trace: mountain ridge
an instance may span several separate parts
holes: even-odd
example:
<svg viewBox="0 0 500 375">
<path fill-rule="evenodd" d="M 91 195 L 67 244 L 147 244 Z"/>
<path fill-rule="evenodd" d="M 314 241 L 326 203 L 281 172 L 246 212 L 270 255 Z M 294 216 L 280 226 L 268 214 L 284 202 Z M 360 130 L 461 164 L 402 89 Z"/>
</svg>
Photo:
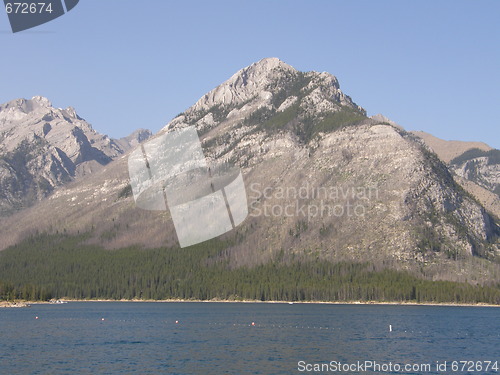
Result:
<svg viewBox="0 0 500 375">
<path fill-rule="evenodd" d="M 54 108 L 48 98 L 36 96 L 31 99 L 17 99 L 0 105 L 0 213 L 7 214 L 27 206 L 49 195 L 58 187 L 78 178 L 94 172 L 138 144 L 138 139 L 146 140 L 151 134 L 148 130 L 135 131 L 131 136 L 116 140 L 95 131 L 90 124 L 78 115 L 72 106 L 65 109 Z"/>
<path fill-rule="evenodd" d="M 482 205 L 498 218 L 500 218 L 500 159 L 498 156 L 500 151 L 494 149 L 485 143 L 481 142 L 447 141 L 443 140 L 424 132 L 419 132 L 413 131 L 411 133 L 422 139 L 425 143 L 433 151 L 445 162 L 461 186 L 480 201 Z"/>
<path fill-rule="evenodd" d="M 493 279 L 497 271 L 499 229 L 495 221 L 478 202 L 459 186 L 447 166 L 417 137 L 396 126 L 366 116 L 366 112 L 341 91 L 335 77 L 327 73 L 299 72 L 276 59 L 265 59 L 238 72 L 167 124 L 156 136 L 173 129 L 195 126 L 201 138 L 204 152 L 209 162 L 231 162 L 242 170 L 248 191 L 250 215 L 240 227 L 222 238 L 232 243 L 211 261 L 227 262 L 230 267 L 255 266 L 278 258 L 284 260 L 314 258 L 336 261 L 366 261 L 419 273 L 427 278 L 479 282 Z M 119 248 L 135 245 L 148 247 L 175 246 L 176 238 L 169 212 L 150 212 L 136 208 L 130 192 L 125 154 L 84 179 L 72 182 L 56 190 L 48 199 L 3 221 L 0 229 L 1 247 L 5 248 L 37 233 L 89 233 L 88 242 L 111 248 Z M 276 195 L 280 188 L 297 189 L 308 185 L 311 191 L 327 188 L 349 193 L 323 199 L 317 196 L 295 197 Z M 303 214 L 299 207 L 320 208 L 326 205 L 338 210 L 356 206 L 363 215 L 317 216 Z M 289 206 L 296 210 L 294 215 L 264 215 L 265 207 L 279 207 L 283 210 Z M 368 197 L 351 194 L 356 188 L 366 192 L 374 187 L 378 194 Z"/>
<path fill-rule="evenodd" d="M 454 140 L 444 140 L 422 131 L 412 131 L 411 133 L 423 139 L 438 155 L 444 162 L 449 163 L 453 159 L 471 149 L 476 148 L 486 151 L 492 150 L 493 148 L 483 142 L 464 141 Z"/>
</svg>

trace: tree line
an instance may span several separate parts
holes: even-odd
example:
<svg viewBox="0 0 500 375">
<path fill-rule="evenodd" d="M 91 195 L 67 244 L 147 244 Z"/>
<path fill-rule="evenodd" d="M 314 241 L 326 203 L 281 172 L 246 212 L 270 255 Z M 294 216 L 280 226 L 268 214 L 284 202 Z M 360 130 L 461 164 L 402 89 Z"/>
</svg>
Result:
<svg viewBox="0 0 500 375">
<path fill-rule="evenodd" d="M 0 252 L 0 299 L 47 300 L 53 298 L 94 299 L 198 299 L 203 300 L 218 299 L 271 301 L 377 301 L 455 303 L 481 303 L 500 304 L 500 286 L 475 286 L 465 283 L 426 280 L 405 272 L 386 269 L 377 271 L 369 263 L 341 262 L 335 263 L 317 259 L 290 261 L 285 261 L 281 258 L 258 266 L 233 268 L 218 255 L 231 244 L 216 239 L 184 249 L 174 248 L 145 249 L 134 247 L 116 250 L 107 250 L 95 245 L 85 244 L 86 236 L 52 235 L 38 235 L 10 248 Z"/>
</svg>

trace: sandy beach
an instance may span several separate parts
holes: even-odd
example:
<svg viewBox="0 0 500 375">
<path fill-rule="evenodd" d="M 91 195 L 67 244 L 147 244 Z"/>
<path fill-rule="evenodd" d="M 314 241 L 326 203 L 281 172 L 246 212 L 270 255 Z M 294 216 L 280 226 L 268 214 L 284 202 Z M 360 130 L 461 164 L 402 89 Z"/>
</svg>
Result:
<svg viewBox="0 0 500 375">
<path fill-rule="evenodd" d="M 157 300 L 135 299 L 123 299 L 119 300 L 101 299 L 69 299 L 63 298 L 59 301 L 68 302 L 137 302 L 162 303 L 248 303 L 285 304 L 320 304 L 343 305 L 383 305 L 406 306 L 438 306 L 461 307 L 500 307 L 500 305 L 487 304 L 479 303 L 475 304 L 453 303 L 412 302 L 386 301 L 271 301 L 249 300 L 227 300 L 217 299 L 207 300 L 175 299 Z M 28 307 L 32 305 L 43 304 L 57 304 L 57 303 L 46 301 L 25 301 L 17 300 L 15 301 L 4 301 L 0 302 L 0 307 Z"/>
</svg>

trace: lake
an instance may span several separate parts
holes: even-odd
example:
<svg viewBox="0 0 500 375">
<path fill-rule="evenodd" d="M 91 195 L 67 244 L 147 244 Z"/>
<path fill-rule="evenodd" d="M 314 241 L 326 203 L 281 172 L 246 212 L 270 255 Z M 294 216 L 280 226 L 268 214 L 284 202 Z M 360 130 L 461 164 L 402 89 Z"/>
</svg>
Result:
<svg viewBox="0 0 500 375">
<path fill-rule="evenodd" d="M 28 308 L 0 309 L 0 374 L 272 374 L 330 373 L 427 374 L 500 374 L 500 308 L 482 307 L 300 304 L 228 303 L 197 303 L 167 302 L 163 303 L 131 302 L 72 302 L 61 305 L 34 305 Z"/>
</svg>

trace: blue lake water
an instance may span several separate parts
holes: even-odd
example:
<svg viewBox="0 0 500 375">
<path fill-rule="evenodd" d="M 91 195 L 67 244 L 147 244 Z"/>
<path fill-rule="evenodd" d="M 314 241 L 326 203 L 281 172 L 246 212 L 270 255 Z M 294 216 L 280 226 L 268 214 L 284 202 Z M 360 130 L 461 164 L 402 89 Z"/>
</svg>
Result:
<svg viewBox="0 0 500 375">
<path fill-rule="evenodd" d="M 29 308 L 13 309 L 0 309 L 0 374 L 277 374 L 326 373 L 430 374 L 496 374 L 495 361 L 500 365 L 500 308 L 472 307 L 290 304 L 210 303 L 75 302 L 62 305 L 35 305 Z M 378 367 L 358 367 L 366 362 Z M 473 361 L 466 364 L 452 361 Z"/>
</svg>

